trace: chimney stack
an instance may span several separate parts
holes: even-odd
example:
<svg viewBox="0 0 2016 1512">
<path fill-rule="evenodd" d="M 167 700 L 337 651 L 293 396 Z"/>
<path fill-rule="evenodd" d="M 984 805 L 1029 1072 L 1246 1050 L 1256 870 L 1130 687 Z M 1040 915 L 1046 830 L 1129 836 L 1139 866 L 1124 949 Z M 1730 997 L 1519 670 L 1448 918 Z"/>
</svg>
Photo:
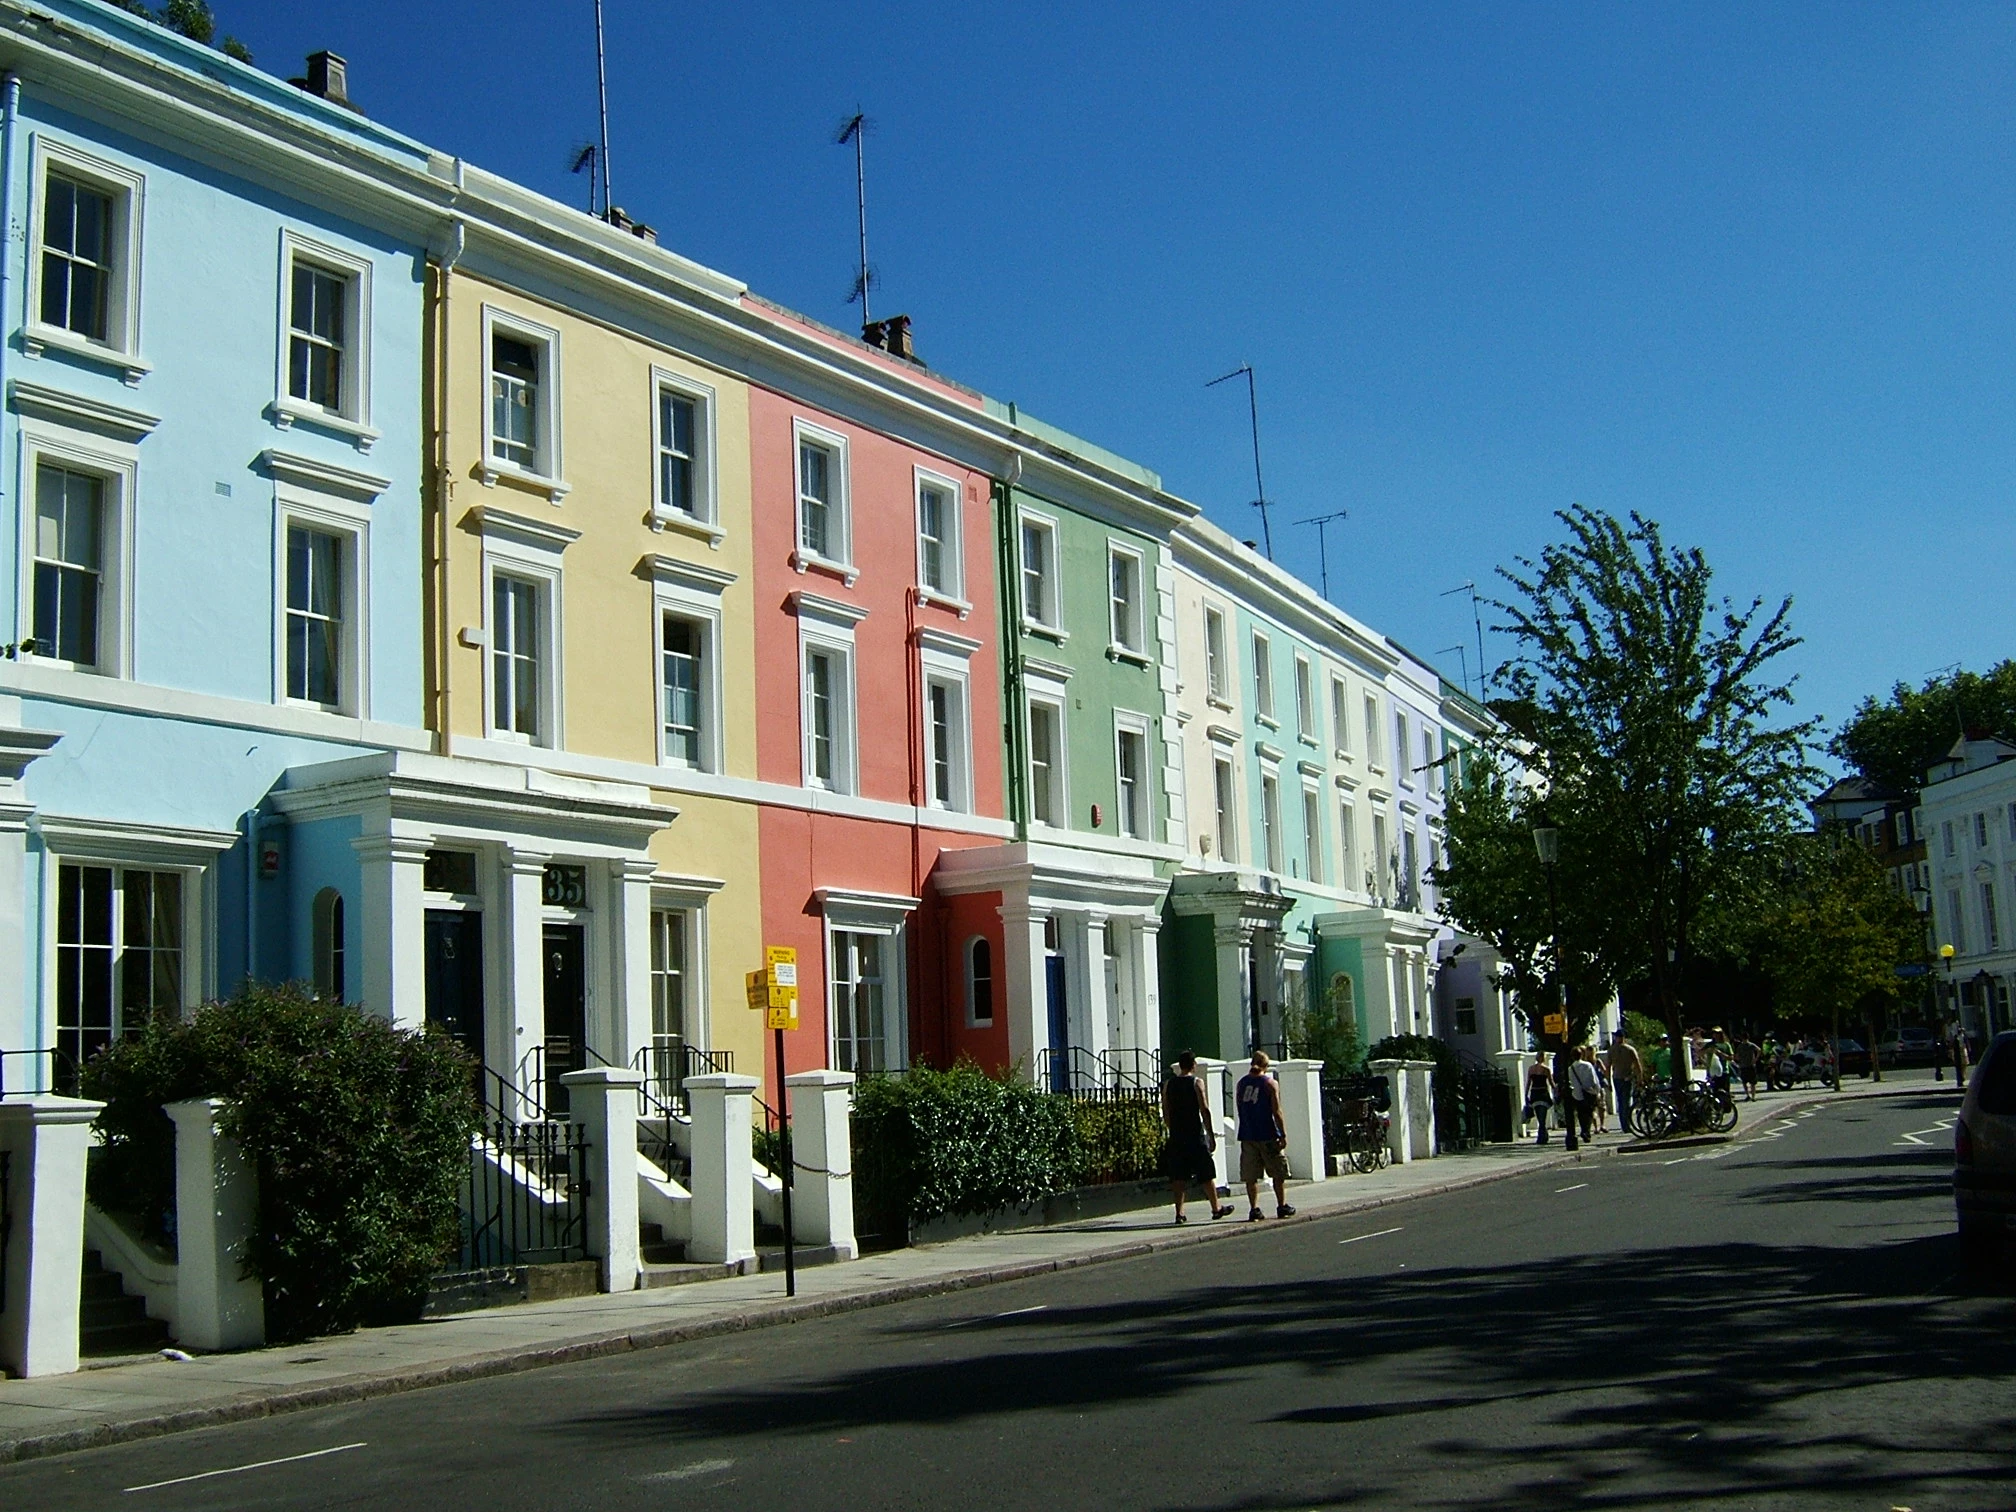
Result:
<svg viewBox="0 0 2016 1512">
<path fill-rule="evenodd" d="M 290 83 L 306 92 L 352 110 L 358 109 L 347 95 L 347 63 L 343 57 L 325 49 L 308 55 L 304 76 L 291 79 Z"/>
<path fill-rule="evenodd" d="M 904 360 L 922 365 L 916 356 L 911 330 L 911 318 L 907 315 L 896 315 L 881 321 L 868 322 L 863 327 L 862 338 L 866 344 Z"/>
</svg>

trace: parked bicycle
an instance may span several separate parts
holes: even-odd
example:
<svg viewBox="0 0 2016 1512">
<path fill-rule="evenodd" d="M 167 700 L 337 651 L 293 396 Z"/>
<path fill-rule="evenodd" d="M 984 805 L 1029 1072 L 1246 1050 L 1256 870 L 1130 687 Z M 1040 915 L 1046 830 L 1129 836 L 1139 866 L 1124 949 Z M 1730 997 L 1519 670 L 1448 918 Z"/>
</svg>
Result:
<svg viewBox="0 0 2016 1512">
<path fill-rule="evenodd" d="M 1349 1099 L 1339 1106 L 1340 1128 L 1347 1156 L 1353 1168 L 1362 1173 L 1369 1173 L 1387 1164 L 1390 1159 L 1388 1139 L 1391 1118 L 1368 1099 Z"/>
<path fill-rule="evenodd" d="M 1646 1089 L 1632 1110 L 1631 1131 L 1643 1138 L 1655 1140 L 1696 1133 L 1726 1134 L 1736 1128 L 1740 1115 L 1726 1083 L 1691 1082 L 1684 1091 L 1677 1091 L 1668 1083 Z"/>
</svg>

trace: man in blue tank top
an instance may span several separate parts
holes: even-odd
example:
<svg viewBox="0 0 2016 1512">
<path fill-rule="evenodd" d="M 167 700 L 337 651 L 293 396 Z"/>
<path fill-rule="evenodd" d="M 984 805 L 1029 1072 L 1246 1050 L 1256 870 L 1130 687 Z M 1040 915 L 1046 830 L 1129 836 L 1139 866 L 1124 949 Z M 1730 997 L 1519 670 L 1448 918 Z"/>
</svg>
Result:
<svg viewBox="0 0 2016 1512">
<path fill-rule="evenodd" d="M 1272 1181 L 1277 1203 L 1277 1217 L 1285 1219 L 1297 1211 L 1285 1201 L 1285 1184 L 1289 1174 L 1285 1156 L 1285 1129 L 1278 1084 L 1268 1070 L 1270 1062 L 1266 1052 L 1256 1050 L 1252 1056 L 1249 1073 L 1240 1079 L 1236 1086 L 1237 1131 L 1241 1149 L 1241 1176 L 1249 1196 L 1249 1222 L 1264 1218 L 1259 1203 L 1259 1187 L 1263 1174 Z"/>
</svg>

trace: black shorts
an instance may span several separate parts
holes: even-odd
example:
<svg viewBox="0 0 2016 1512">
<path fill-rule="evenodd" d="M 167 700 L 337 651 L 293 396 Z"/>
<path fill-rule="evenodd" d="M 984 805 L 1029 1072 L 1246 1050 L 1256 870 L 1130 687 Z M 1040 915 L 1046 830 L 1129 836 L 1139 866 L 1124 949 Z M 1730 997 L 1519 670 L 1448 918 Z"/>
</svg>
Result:
<svg viewBox="0 0 2016 1512">
<path fill-rule="evenodd" d="M 1164 1144 L 1161 1160 L 1163 1174 L 1167 1180 L 1189 1182 L 1215 1182 L 1216 1168 L 1214 1156 L 1204 1139 L 1182 1141 L 1170 1140 Z"/>
</svg>

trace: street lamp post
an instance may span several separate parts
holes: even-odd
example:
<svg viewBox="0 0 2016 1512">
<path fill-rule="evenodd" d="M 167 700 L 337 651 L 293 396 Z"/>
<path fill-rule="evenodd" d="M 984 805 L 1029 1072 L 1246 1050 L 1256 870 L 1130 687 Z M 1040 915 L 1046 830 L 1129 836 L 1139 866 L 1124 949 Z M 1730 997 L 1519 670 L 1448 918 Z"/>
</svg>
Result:
<svg viewBox="0 0 2016 1512">
<path fill-rule="evenodd" d="M 1560 1016 L 1563 1032 L 1558 1037 L 1556 1066 L 1560 1063 L 1558 1052 L 1567 1049 L 1567 1005 L 1565 985 L 1562 977 L 1555 873 L 1559 858 L 1560 831 L 1551 825 L 1540 825 L 1531 830 L 1536 851 L 1546 877 L 1548 893 L 1554 1011 Z M 1580 1149 L 1571 1089 L 1557 1076 L 1556 1094 L 1563 1112 L 1564 1149 L 1573 1152 Z M 1550 1036 L 1543 1034 L 1543 1047 Z"/>
</svg>

